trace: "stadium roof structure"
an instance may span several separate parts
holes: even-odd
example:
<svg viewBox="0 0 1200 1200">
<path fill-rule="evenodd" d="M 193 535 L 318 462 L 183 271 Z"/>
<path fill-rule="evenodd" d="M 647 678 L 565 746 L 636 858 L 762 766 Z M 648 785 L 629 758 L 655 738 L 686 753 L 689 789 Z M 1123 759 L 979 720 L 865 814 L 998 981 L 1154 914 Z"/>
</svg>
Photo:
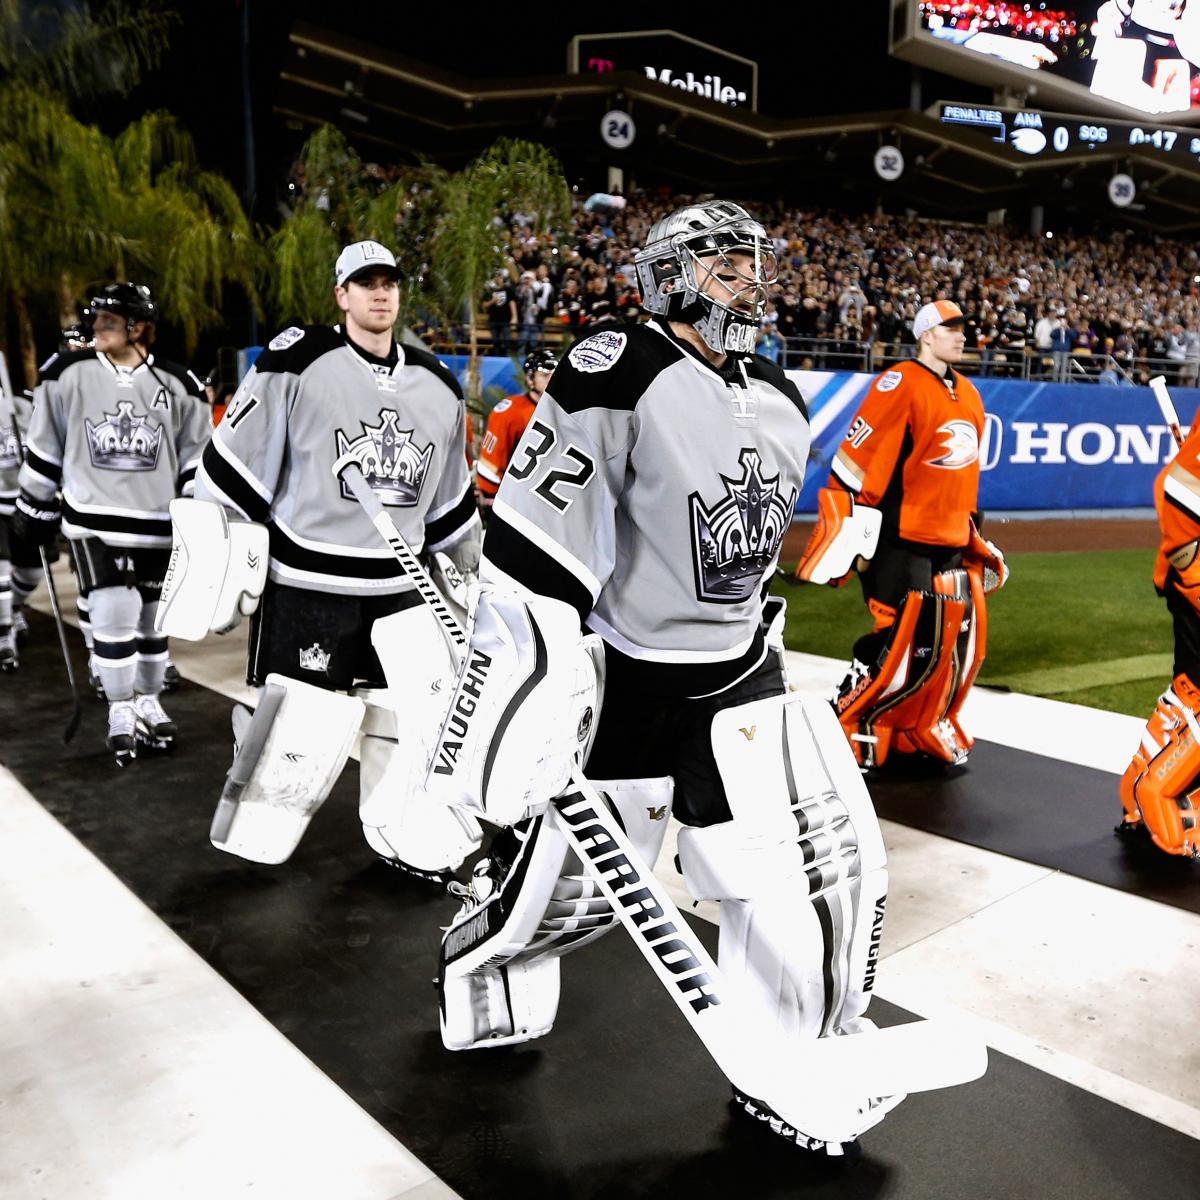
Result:
<svg viewBox="0 0 1200 1200">
<path fill-rule="evenodd" d="M 1150 146 L 1084 146 L 1046 157 L 1033 157 L 922 112 L 899 110 L 787 119 L 730 107 L 634 72 L 563 74 L 494 80 L 469 79 L 340 34 L 301 23 L 292 30 L 273 105 L 277 114 L 302 126 L 325 121 L 342 129 L 362 150 L 405 161 L 423 158 L 449 166 L 460 165 L 501 135 L 526 137 L 554 147 L 571 173 L 602 165 L 622 166 L 627 179 L 642 185 L 668 184 L 680 191 L 781 197 L 800 206 L 821 205 L 851 210 L 874 207 L 879 200 L 890 209 L 912 208 L 924 216 L 983 221 L 989 211 L 1044 205 L 1051 220 L 1139 227 L 1172 235 L 1200 230 L 1200 162 L 1187 156 L 1165 156 Z M 638 130 L 633 146 L 620 152 L 606 148 L 600 137 L 601 116 L 614 108 L 631 114 Z M 899 147 L 907 164 L 901 178 L 887 184 L 874 173 L 874 154 L 884 143 Z M 1118 170 L 1132 175 L 1137 183 L 1136 203 L 1118 210 L 1108 200 L 1108 181 Z"/>
</svg>

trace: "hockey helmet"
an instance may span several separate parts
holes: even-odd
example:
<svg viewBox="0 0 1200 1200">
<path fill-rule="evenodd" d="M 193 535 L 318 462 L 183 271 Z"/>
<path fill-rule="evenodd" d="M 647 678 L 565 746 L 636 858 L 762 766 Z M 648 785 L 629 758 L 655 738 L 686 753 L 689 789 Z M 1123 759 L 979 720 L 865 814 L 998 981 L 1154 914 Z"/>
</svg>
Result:
<svg viewBox="0 0 1200 1200">
<path fill-rule="evenodd" d="M 652 224 L 644 247 L 634 258 L 645 310 L 694 326 L 707 345 L 715 352 L 745 354 L 753 351 L 767 300 L 767 288 L 776 275 L 775 252 L 763 226 L 738 204 L 716 200 L 685 207 Z M 705 284 L 716 277 L 730 297 L 727 303 L 707 293 Z M 735 253 L 750 257 L 752 274 L 734 265 L 730 256 Z"/>
<path fill-rule="evenodd" d="M 93 295 L 84 316 L 90 323 L 98 312 L 109 312 L 125 318 L 127 322 L 154 322 L 158 320 L 159 309 L 148 287 L 128 282 L 117 282 L 104 285 Z"/>
<path fill-rule="evenodd" d="M 557 355 L 551 350 L 543 348 L 533 351 L 526 356 L 523 363 L 524 374 L 527 378 L 537 371 L 552 373 L 557 367 L 560 361 Z"/>
</svg>

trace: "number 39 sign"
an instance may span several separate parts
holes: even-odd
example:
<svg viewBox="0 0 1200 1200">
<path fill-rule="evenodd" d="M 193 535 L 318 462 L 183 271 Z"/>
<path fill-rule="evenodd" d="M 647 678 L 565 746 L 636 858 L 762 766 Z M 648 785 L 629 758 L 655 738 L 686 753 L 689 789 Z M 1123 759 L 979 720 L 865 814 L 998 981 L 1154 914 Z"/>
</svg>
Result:
<svg viewBox="0 0 1200 1200">
<path fill-rule="evenodd" d="M 633 144 L 636 134 L 636 127 L 632 118 L 628 113 L 618 110 L 612 110 L 603 115 L 601 122 L 601 133 L 602 139 L 608 147 L 618 150 L 626 149 Z"/>
</svg>

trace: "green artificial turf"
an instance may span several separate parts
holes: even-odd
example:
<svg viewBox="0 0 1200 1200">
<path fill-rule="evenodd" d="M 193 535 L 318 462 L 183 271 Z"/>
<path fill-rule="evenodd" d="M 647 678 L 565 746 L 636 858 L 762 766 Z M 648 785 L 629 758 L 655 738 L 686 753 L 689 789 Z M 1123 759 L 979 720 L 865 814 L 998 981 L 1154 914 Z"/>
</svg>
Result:
<svg viewBox="0 0 1200 1200">
<path fill-rule="evenodd" d="M 988 610 L 988 652 L 978 683 L 1145 717 L 1171 676 L 1172 625 L 1163 600 L 1155 594 L 1151 581 L 1154 551 L 1140 550 L 1034 553 L 1009 556 L 1012 576 L 1004 589 L 990 598 Z M 777 579 L 775 590 L 789 599 L 786 643 L 791 649 L 847 659 L 854 639 L 871 628 L 856 579 L 842 589 L 794 586 Z"/>
</svg>

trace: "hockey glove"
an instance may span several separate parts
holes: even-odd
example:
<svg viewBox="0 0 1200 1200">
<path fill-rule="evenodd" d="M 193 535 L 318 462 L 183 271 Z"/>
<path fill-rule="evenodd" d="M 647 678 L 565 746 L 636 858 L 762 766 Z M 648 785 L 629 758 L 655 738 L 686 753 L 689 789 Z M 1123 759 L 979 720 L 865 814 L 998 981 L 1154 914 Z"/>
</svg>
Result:
<svg viewBox="0 0 1200 1200">
<path fill-rule="evenodd" d="M 1170 580 L 1178 593 L 1183 596 L 1195 610 L 1200 611 L 1200 545 L 1200 541 L 1194 540 L 1171 551 L 1166 557 L 1171 567 Z"/>
<path fill-rule="evenodd" d="M 17 498 L 12 519 L 12 529 L 15 539 L 30 546 L 51 547 L 56 543 L 60 522 L 60 516 L 58 508 L 46 502 L 39 501 L 23 492 Z"/>
<path fill-rule="evenodd" d="M 970 540 L 964 554 L 965 560 L 979 562 L 982 569 L 984 595 L 989 595 L 1003 587 L 1009 577 L 1010 571 L 1002 553 L 994 543 L 982 537 L 972 520 L 970 527 Z"/>
</svg>

